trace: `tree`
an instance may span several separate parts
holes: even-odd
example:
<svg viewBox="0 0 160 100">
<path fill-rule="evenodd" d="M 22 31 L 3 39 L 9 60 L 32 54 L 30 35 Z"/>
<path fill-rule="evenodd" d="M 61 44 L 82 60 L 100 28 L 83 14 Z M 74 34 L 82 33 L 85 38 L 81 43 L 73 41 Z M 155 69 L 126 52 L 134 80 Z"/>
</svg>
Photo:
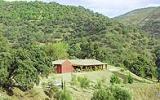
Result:
<svg viewBox="0 0 160 100">
<path fill-rule="evenodd" d="M 12 54 L 9 52 L 11 48 L 10 47 L 8 40 L 0 34 L 0 86 L 4 87 L 8 87 L 6 86 L 11 83 L 10 82 L 8 79 L 9 74 L 8 69 L 9 68 L 12 61 Z"/>
<path fill-rule="evenodd" d="M 137 57 L 130 61 L 125 60 L 124 63 L 125 66 L 133 73 L 139 76 L 147 78 L 146 77 L 152 78 L 154 74 L 154 68 L 152 67 L 152 63 L 147 60 L 148 59 L 142 56 L 142 57 L 137 56 L 139 57 Z"/>
<path fill-rule="evenodd" d="M 31 55 L 29 51 L 25 49 L 20 48 L 18 49 L 17 50 L 13 52 L 13 56 L 11 61 L 12 61 L 8 69 L 9 75 L 8 74 L 8 79 L 11 83 L 10 82 L 10 87 L 17 87 L 24 91 L 30 89 L 34 86 L 35 82 L 37 84 L 39 83 L 39 79 L 37 70 L 34 66 L 34 64 L 32 60 L 30 59 L 31 57 Z M 34 56 L 33 54 L 32 56 Z"/>
<path fill-rule="evenodd" d="M 156 57 L 157 57 L 155 64 L 156 63 L 158 75 L 157 80 L 158 78 L 158 83 L 160 80 L 160 51 L 159 49 L 156 53 Z"/>
<path fill-rule="evenodd" d="M 23 60 L 19 60 L 16 62 L 17 64 L 16 66 L 18 67 L 17 70 L 16 70 L 11 78 L 13 81 L 14 86 L 15 86 L 21 89 L 21 90 L 25 90 L 24 91 L 29 89 L 33 88 L 33 87 L 35 83 L 37 84 L 39 83 L 39 79 L 37 69 L 33 66 L 33 62 L 29 60 L 25 60 L 21 61 Z"/>
<path fill-rule="evenodd" d="M 0 86 L 5 87 L 9 84 L 10 84 L 8 77 L 9 75 L 8 68 L 10 67 L 11 61 L 11 54 L 7 52 L 3 52 L 3 54 L 1 51 L 0 56 Z"/>
<path fill-rule="evenodd" d="M 8 88 L 17 87 L 24 91 L 30 89 L 35 85 L 33 84 L 38 84 L 39 82 L 39 77 L 38 75 L 44 76 L 48 76 L 48 75 L 50 71 L 51 66 L 51 62 L 47 56 L 45 54 L 44 50 L 37 46 L 31 45 L 33 46 L 28 46 L 31 48 L 23 49 L 24 48 L 19 48 L 15 50 L 13 49 L 11 53 L 13 53 L 12 54 L 4 52 L 5 53 L 0 53 L 0 58 L 3 60 L 0 60 L 0 72 L 2 71 L 4 73 L 0 73 L 0 77 L 1 76 L 3 76 L 2 79 L 4 80 L 0 80 L 2 88 L 3 87 Z"/>
<path fill-rule="evenodd" d="M 52 60 L 51 57 L 47 56 L 44 51 L 44 48 L 36 45 L 32 45 L 29 49 L 31 55 L 30 58 L 32 62 L 33 60 L 33 65 L 37 70 L 40 75 L 44 76 L 48 76 L 50 72 L 52 69 L 51 70 L 52 66 L 52 63 L 51 65 Z"/>
<path fill-rule="evenodd" d="M 63 59 L 68 57 L 68 52 L 67 54 L 68 49 L 68 45 L 64 43 L 55 43 L 47 45 L 45 50 L 47 55 L 53 58 L 54 59 Z"/>
<path fill-rule="evenodd" d="M 9 51 L 10 47 L 9 43 L 7 39 L 8 38 L 6 38 L 3 36 L 2 35 L 0 32 L 0 54 L 1 52 L 5 52 Z"/>
</svg>

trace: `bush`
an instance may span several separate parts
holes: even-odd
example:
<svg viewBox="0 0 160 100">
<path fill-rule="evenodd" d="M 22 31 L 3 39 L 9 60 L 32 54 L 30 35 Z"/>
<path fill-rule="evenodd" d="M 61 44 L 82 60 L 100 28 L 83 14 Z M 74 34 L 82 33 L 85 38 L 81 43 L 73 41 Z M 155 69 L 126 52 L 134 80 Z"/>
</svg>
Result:
<svg viewBox="0 0 160 100">
<path fill-rule="evenodd" d="M 120 84 L 121 80 L 115 75 L 112 75 L 110 81 L 111 84 Z"/>
<path fill-rule="evenodd" d="M 53 83 L 49 82 L 45 83 L 43 81 L 42 85 L 44 92 L 49 98 L 57 98 L 60 91 L 59 91 L 58 87 L 56 87 Z"/>
<path fill-rule="evenodd" d="M 114 100 L 114 96 L 113 95 L 109 89 L 105 89 L 102 88 L 98 89 L 98 90 L 94 92 L 93 97 L 92 96 L 91 100 Z"/>
<path fill-rule="evenodd" d="M 114 87 L 111 87 L 113 95 L 115 99 L 116 100 L 131 100 L 132 99 L 131 95 L 127 89 L 120 87 L 116 86 L 112 86 Z"/>
<path fill-rule="evenodd" d="M 72 76 L 71 83 L 73 85 L 78 85 L 78 81 L 76 75 L 72 75 L 71 78 Z"/>
<path fill-rule="evenodd" d="M 126 70 L 123 68 L 121 68 L 120 71 L 123 72 Z"/>
<path fill-rule="evenodd" d="M 84 77 L 78 77 L 77 79 L 79 83 L 81 88 L 86 88 L 90 86 L 90 80 L 88 78 Z"/>
<path fill-rule="evenodd" d="M 105 87 L 106 79 L 104 76 L 101 80 L 97 80 L 97 82 L 94 87 L 96 89 L 102 88 L 104 85 Z"/>
<path fill-rule="evenodd" d="M 78 85 L 82 88 L 86 88 L 90 86 L 90 80 L 89 79 L 85 77 L 81 77 L 79 76 L 77 77 L 76 75 L 72 75 L 71 84 L 74 85 Z"/>
<path fill-rule="evenodd" d="M 129 74 L 127 78 L 128 82 L 128 83 L 132 84 L 133 82 L 133 77 Z"/>
<path fill-rule="evenodd" d="M 65 89 L 61 90 L 56 86 L 52 83 L 50 82 L 46 83 L 41 84 L 43 85 L 44 93 L 50 98 L 54 100 L 72 100 L 72 98 L 70 94 L 70 91 L 67 90 L 65 85 L 64 84 L 64 88 Z"/>
<path fill-rule="evenodd" d="M 94 88 L 98 89 L 102 87 L 103 86 L 102 81 L 97 81 L 97 82 Z"/>
<path fill-rule="evenodd" d="M 112 85 L 111 87 L 103 88 L 101 88 L 95 91 L 92 98 L 90 99 L 93 100 L 131 100 L 132 98 L 132 97 L 129 91 L 128 90 L 118 86 L 114 86 Z"/>
<path fill-rule="evenodd" d="M 72 100 L 72 98 L 69 91 L 65 88 L 63 89 L 65 90 L 60 91 L 58 95 L 57 100 Z"/>
</svg>

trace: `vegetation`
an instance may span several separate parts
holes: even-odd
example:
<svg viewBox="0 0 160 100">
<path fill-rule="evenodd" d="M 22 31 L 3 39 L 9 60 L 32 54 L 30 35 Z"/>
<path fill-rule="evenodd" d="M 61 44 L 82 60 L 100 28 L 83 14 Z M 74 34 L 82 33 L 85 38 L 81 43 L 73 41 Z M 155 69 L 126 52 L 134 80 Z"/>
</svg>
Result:
<svg viewBox="0 0 160 100">
<path fill-rule="evenodd" d="M 43 84 L 43 89 L 45 93 L 50 99 L 57 100 L 72 100 L 72 98 L 70 94 L 70 91 L 68 91 L 65 85 L 64 88 L 62 90 L 56 86 L 54 85 L 53 80 L 52 82 L 44 83 Z"/>
<path fill-rule="evenodd" d="M 151 37 L 137 28 L 136 27 L 126 26 L 107 17 L 97 13 L 91 11 L 80 6 L 79 7 L 67 6 L 61 5 L 53 2 L 49 3 L 37 2 L 6 2 L 0 1 L 0 67 L 0 86 L 8 90 L 12 90 L 13 87 L 17 87 L 24 91 L 32 88 L 35 84 L 39 84 L 39 76 L 47 76 L 50 72 L 51 65 L 51 61 L 55 59 L 70 58 L 94 58 L 113 65 L 122 67 L 124 66 L 137 75 L 144 77 L 152 77 L 156 76 L 155 68 L 155 56 L 154 52 L 153 52 L 158 45 L 158 41 Z M 86 88 L 90 82 L 86 77 L 76 79 L 79 81 L 81 87 Z M 113 83 L 119 83 L 117 78 L 113 76 Z"/>
<path fill-rule="evenodd" d="M 59 91 L 58 87 L 56 87 L 53 83 L 49 82 L 47 83 L 43 83 L 43 88 L 44 92 L 49 98 L 53 99 L 58 98 L 58 95 L 60 91 Z"/>
<path fill-rule="evenodd" d="M 152 62 L 148 63 L 150 62 L 146 60 L 149 60 L 146 58 L 138 57 L 136 58 L 132 61 L 128 60 L 130 61 L 126 61 L 125 59 L 124 64 L 131 72 L 132 72 L 137 75 L 142 77 L 146 77 L 153 78 L 151 77 L 155 76 L 155 68 L 154 70 L 151 63 L 154 63 Z"/>
<path fill-rule="evenodd" d="M 74 85 L 78 85 L 77 75 L 76 77 L 76 75 L 72 75 L 71 78 L 71 84 Z"/>
<path fill-rule="evenodd" d="M 40 75 L 45 76 L 49 74 L 49 71 L 51 66 L 51 62 L 44 52 L 39 46 L 31 45 L 24 48 L 19 47 L 15 49 L 10 47 L 8 42 L 6 38 L 1 35 L 0 38 L 1 49 L 0 54 L 0 73 L 1 78 L 0 81 L 0 86 L 8 90 L 9 89 L 10 89 L 13 87 L 17 87 L 23 90 L 31 89 L 34 85 L 39 83 L 39 79 L 38 75 Z"/>
<path fill-rule="evenodd" d="M 155 64 L 156 62 L 157 68 L 158 77 L 157 78 L 159 82 L 160 80 L 160 50 L 157 50 L 156 55 L 157 58 Z"/>
<path fill-rule="evenodd" d="M 88 88 L 90 85 L 90 80 L 88 78 L 84 77 L 78 77 L 77 79 L 80 84 L 80 87 L 84 88 Z"/>
<path fill-rule="evenodd" d="M 76 85 L 78 85 L 82 88 L 88 88 L 90 85 L 90 80 L 87 78 L 83 76 L 83 77 L 78 76 L 78 77 L 74 75 L 72 75 L 71 84 Z"/>
<path fill-rule="evenodd" d="M 133 77 L 129 74 L 127 78 L 128 82 L 128 83 L 132 84 L 133 82 Z"/>
<path fill-rule="evenodd" d="M 45 53 L 46 51 L 47 56 L 50 56 L 51 58 L 56 60 L 57 59 L 64 59 L 68 57 L 68 52 L 67 54 L 68 48 L 68 46 L 64 43 L 60 43 L 62 42 L 58 43 L 50 44 L 46 45 Z"/>
<path fill-rule="evenodd" d="M 58 100 L 72 100 L 72 98 L 69 91 L 68 90 L 67 91 L 65 87 L 64 90 L 60 91 L 59 95 L 57 99 Z"/>
<path fill-rule="evenodd" d="M 120 84 L 121 80 L 117 77 L 119 76 L 113 75 L 112 74 L 110 81 L 111 84 Z"/>
<path fill-rule="evenodd" d="M 135 25 L 139 27 L 145 31 L 159 38 L 160 34 L 159 35 L 160 31 L 160 20 L 159 22 L 160 16 L 159 18 L 160 14 L 160 7 L 150 7 L 146 8 L 143 8 L 134 10 L 123 15 L 116 17 L 115 19 L 126 24 L 131 25 L 129 24 Z"/>
<path fill-rule="evenodd" d="M 128 90 L 125 89 L 121 87 L 117 86 L 110 86 L 112 87 L 102 88 L 101 88 L 95 91 L 91 100 L 132 100 L 132 97 Z"/>
</svg>

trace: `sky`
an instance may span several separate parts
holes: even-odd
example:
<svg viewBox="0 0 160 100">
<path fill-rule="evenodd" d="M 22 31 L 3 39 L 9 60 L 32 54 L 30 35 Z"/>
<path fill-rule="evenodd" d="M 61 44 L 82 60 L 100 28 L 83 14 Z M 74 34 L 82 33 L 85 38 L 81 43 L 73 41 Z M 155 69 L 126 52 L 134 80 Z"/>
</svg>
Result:
<svg viewBox="0 0 160 100">
<path fill-rule="evenodd" d="M 118 16 L 133 10 L 135 9 L 149 7 L 160 6 L 160 0 L 40 0 L 38 1 L 51 2 L 55 2 L 65 5 L 84 6 L 83 7 L 93 10 L 94 12 L 98 12 L 102 14 L 112 18 L 113 17 Z M 9 1 L 13 1 L 15 0 L 11 0 Z M 28 0 L 31 1 L 33 0 Z M 24 1 L 22 0 L 20 0 L 22 1 Z M 27 0 L 24 0 L 25 1 Z"/>
</svg>

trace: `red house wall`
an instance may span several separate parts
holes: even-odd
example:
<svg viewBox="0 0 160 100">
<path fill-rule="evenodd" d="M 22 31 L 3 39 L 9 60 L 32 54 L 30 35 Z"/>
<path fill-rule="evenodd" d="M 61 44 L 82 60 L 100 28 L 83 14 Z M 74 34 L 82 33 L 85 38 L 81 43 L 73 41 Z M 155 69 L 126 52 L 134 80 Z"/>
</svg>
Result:
<svg viewBox="0 0 160 100">
<path fill-rule="evenodd" d="M 66 60 L 63 64 L 59 65 L 56 65 L 56 72 L 58 73 L 62 73 L 73 72 L 74 70 L 74 69 L 70 61 Z"/>
<path fill-rule="evenodd" d="M 66 60 L 62 65 L 62 73 L 73 72 L 74 70 L 74 69 L 70 61 Z"/>
</svg>

